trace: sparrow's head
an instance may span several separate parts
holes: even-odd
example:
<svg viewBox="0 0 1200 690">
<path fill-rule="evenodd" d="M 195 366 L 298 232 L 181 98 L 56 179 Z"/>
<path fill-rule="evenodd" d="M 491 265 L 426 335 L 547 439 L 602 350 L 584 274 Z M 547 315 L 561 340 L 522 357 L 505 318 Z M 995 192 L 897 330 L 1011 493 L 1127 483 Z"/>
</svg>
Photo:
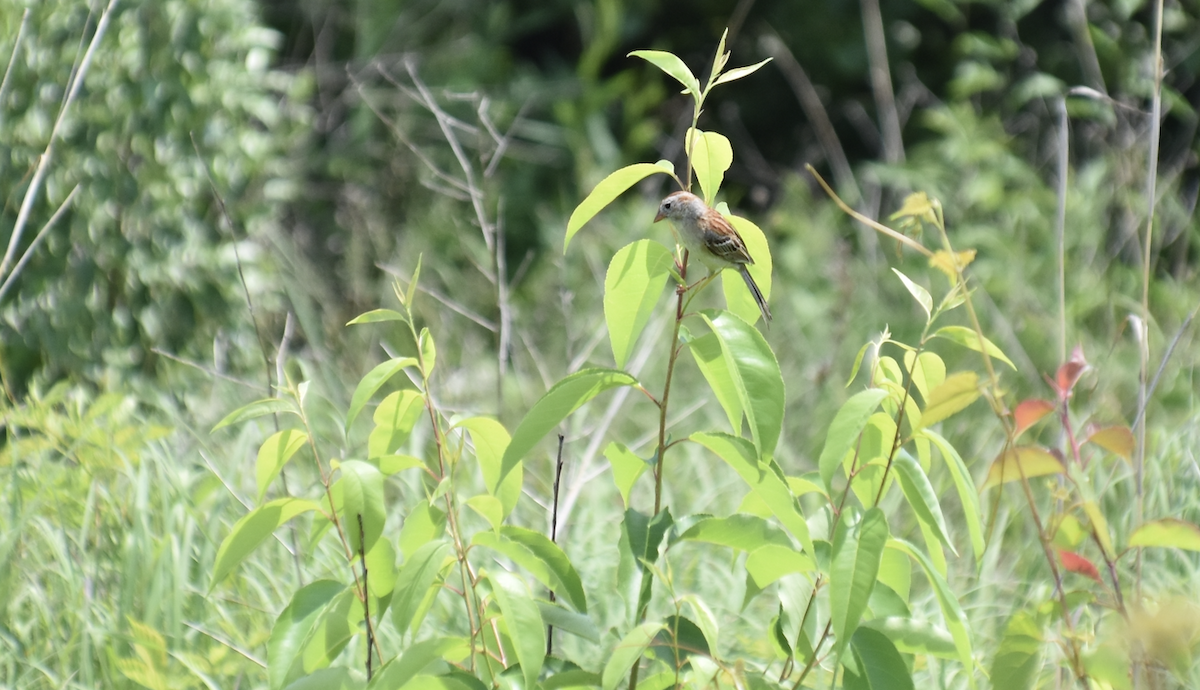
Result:
<svg viewBox="0 0 1200 690">
<path fill-rule="evenodd" d="M 661 201 L 654 223 L 667 218 L 674 220 L 681 220 L 688 217 L 697 218 L 701 216 L 706 209 L 704 202 L 697 196 L 685 191 L 677 191 L 667 196 Z"/>
</svg>

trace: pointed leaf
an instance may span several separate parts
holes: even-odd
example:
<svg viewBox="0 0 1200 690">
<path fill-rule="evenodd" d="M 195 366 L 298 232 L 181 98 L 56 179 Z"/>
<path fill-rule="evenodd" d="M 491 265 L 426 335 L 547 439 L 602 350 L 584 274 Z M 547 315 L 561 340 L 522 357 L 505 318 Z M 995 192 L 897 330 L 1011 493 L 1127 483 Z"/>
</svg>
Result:
<svg viewBox="0 0 1200 690">
<path fill-rule="evenodd" d="M 927 404 L 922 412 L 918 428 L 924 428 L 946 419 L 967 407 L 980 396 L 978 376 L 975 372 L 966 371 L 952 374 L 929 393 Z"/>
<path fill-rule="evenodd" d="M 730 82 L 750 75 L 772 60 L 774 58 L 767 58 L 752 65 L 735 68 L 727 71 L 720 75 L 713 84 L 713 86 Z"/>
<path fill-rule="evenodd" d="M 1190 523 L 1174 518 L 1164 518 L 1143 524 L 1132 533 L 1129 539 L 1129 547 L 1165 547 L 1176 548 L 1194 551 L 1200 551 L 1200 528 Z"/>
<path fill-rule="evenodd" d="M 661 161 L 657 163 L 639 163 L 622 168 L 612 173 L 599 183 L 585 199 L 575 209 L 569 219 L 564 240 L 564 255 L 573 236 L 590 220 L 620 195 L 649 175 L 657 173 L 672 174 L 673 168 Z"/>
<path fill-rule="evenodd" d="M 1009 621 L 993 662 L 990 673 L 994 690 L 1028 690 L 1034 687 L 1041 664 L 1042 633 L 1033 616 L 1023 611 L 1018 611 Z"/>
<path fill-rule="evenodd" d="M 604 312 L 616 366 L 620 368 L 624 367 L 633 348 L 660 298 L 674 262 L 671 252 L 659 242 L 643 239 L 625 246 L 615 254 L 609 265 L 605 279 L 604 298 Z"/>
<path fill-rule="evenodd" d="M 764 589 L 786 575 L 813 571 L 817 567 L 810 557 L 796 550 L 789 545 L 767 544 L 752 551 L 746 560 L 745 568 L 760 589 Z"/>
<path fill-rule="evenodd" d="M 663 623 L 653 622 L 646 622 L 630 630 L 614 648 L 605 665 L 602 676 L 604 690 L 614 690 L 627 675 L 633 665 L 638 662 L 645 650 L 664 627 Z"/>
<path fill-rule="evenodd" d="M 340 463 L 341 476 L 332 488 L 335 506 L 342 516 L 342 525 L 353 553 L 360 554 L 370 550 L 382 532 L 386 517 L 386 509 L 383 492 L 384 478 L 382 473 L 373 465 L 358 460 L 350 460 Z"/>
<path fill-rule="evenodd" d="M 1135 440 L 1129 427 L 1121 426 L 1111 426 L 1095 430 L 1085 441 L 1099 446 L 1128 462 L 1132 457 L 1135 446 Z"/>
<path fill-rule="evenodd" d="M 446 654 L 462 648 L 465 643 L 464 639 L 451 637 L 435 637 L 412 643 L 405 648 L 404 652 L 384 665 L 368 686 L 368 690 L 389 690 L 403 687 L 433 664 L 442 659 Z"/>
<path fill-rule="evenodd" d="M 714 452 L 741 476 L 744 481 L 754 490 L 781 523 L 802 545 L 806 553 L 813 554 L 813 546 L 806 520 L 781 471 L 773 460 L 763 463 L 759 462 L 752 446 L 744 439 L 725 434 L 700 432 L 692 435 L 690 439 Z"/>
<path fill-rule="evenodd" d="M 301 431 L 292 428 L 275 433 L 263 443 L 258 452 L 256 462 L 256 478 L 258 489 L 257 500 L 261 501 L 270 485 L 279 474 L 290 459 L 307 442 L 307 436 Z"/>
<path fill-rule="evenodd" d="M 732 433 L 741 434 L 743 412 L 742 399 L 730 367 L 730 363 L 724 352 L 721 341 L 715 333 L 709 333 L 703 336 L 688 341 L 688 349 L 718 402 L 726 414 Z"/>
<path fill-rule="evenodd" d="M 346 589 L 344 584 L 330 580 L 318 580 L 307 585 L 295 592 L 289 605 L 280 613 L 273 626 L 268 644 L 268 675 L 269 687 L 275 690 L 285 687 L 289 674 L 302 651 L 304 642 L 310 635 L 323 608 L 336 596 Z"/>
<path fill-rule="evenodd" d="M 499 535 L 488 531 L 477 532 L 472 538 L 472 544 L 483 546 L 505 555 L 549 589 L 554 591 L 564 601 L 581 613 L 587 613 L 587 603 L 580 577 L 561 548 L 542 534 L 529 529 L 513 526 L 504 526 Z"/>
<path fill-rule="evenodd" d="M 782 427 L 784 407 L 784 385 L 779 365 L 771 349 L 759 331 L 745 321 L 727 312 L 704 311 L 701 315 L 719 339 L 727 365 L 738 392 L 740 401 L 750 427 L 755 446 L 761 456 L 768 457 L 773 455 Z"/>
<path fill-rule="evenodd" d="M 624 445 L 617 443 L 611 443 L 604 449 L 604 455 L 611 465 L 613 479 L 622 497 L 625 509 L 629 507 L 629 498 L 633 485 L 649 466 L 646 461 L 630 451 Z"/>
<path fill-rule="evenodd" d="M 907 501 L 922 522 L 932 530 L 942 544 L 957 556 L 957 551 L 951 542 L 943 514 L 935 492 L 927 476 L 914 458 L 905 449 L 900 449 L 893 461 L 893 466 L 897 472 L 902 491 Z"/>
<path fill-rule="evenodd" d="M 276 398 L 269 398 L 259 400 L 239 408 L 230 413 L 212 428 L 212 433 L 222 428 L 243 422 L 252 419 L 270 414 L 283 413 L 299 414 L 296 406 L 290 399 Z"/>
<path fill-rule="evenodd" d="M 725 518 L 705 518 L 695 523 L 682 534 L 678 539 L 699 541 L 732 548 L 739 551 L 751 552 L 770 544 L 791 549 L 791 541 L 783 531 L 770 522 L 760 517 L 738 513 Z"/>
<path fill-rule="evenodd" d="M 881 388 L 871 388 L 859 392 L 847 400 L 838 411 L 830 425 L 818 463 L 822 479 L 828 491 L 832 491 L 832 479 L 837 467 L 853 446 L 872 415 L 888 394 L 886 390 Z"/>
<path fill-rule="evenodd" d="M 651 63 L 676 80 L 685 87 L 685 91 L 698 97 L 701 92 L 698 81 L 683 61 L 675 55 L 666 51 L 644 50 L 637 50 L 628 54 L 629 57 L 638 57 Z"/>
<path fill-rule="evenodd" d="M 986 351 L 989 356 L 998 359 L 1016 370 L 1015 366 L 1011 361 L 996 345 L 985 337 L 981 346 L 978 334 L 974 330 L 960 326 L 944 326 L 934 333 L 934 337 L 941 337 L 978 352 Z"/>
<path fill-rule="evenodd" d="M 859 673 L 851 674 L 858 677 L 852 681 L 849 672 L 844 686 L 846 690 L 857 688 L 864 690 L 913 690 L 914 686 L 912 676 L 902 656 L 890 639 L 883 633 L 863 625 L 855 631 L 851 640 L 851 648 Z"/>
<path fill-rule="evenodd" d="M 1019 403 L 1014 410 L 1014 439 L 1018 437 L 1025 431 L 1046 416 L 1055 410 L 1054 404 L 1048 401 L 1039 399 L 1028 399 Z"/>
<path fill-rule="evenodd" d="M 927 622 L 895 616 L 866 620 L 860 625 L 885 633 L 900 652 L 911 654 L 924 654 L 945 659 L 957 659 L 957 652 L 952 637 L 945 630 L 938 628 Z M 894 549 L 887 549 L 884 553 L 895 553 Z"/>
<path fill-rule="evenodd" d="M 977 565 L 982 561 L 985 545 L 983 533 L 981 510 L 978 493 L 969 470 L 956 450 L 943 436 L 929 429 L 920 431 L 920 436 L 929 440 L 937 447 L 953 479 L 961 503 Z"/>
<path fill-rule="evenodd" d="M 273 500 L 254 509 L 235 524 L 230 533 L 222 542 L 216 555 L 210 589 L 218 583 L 275 531 L 280 526 L 297 516 L 310 511 L 320 511 L 320 506 L 312 501 L 286 497 Z"/>
<path fill-rule="evenodd" d="M 932 587 L 942 612 L 944 621 L 954 641 L 960 663 L 962 663 L 970 688 L 976 688 L 973 656 L 966 616 L 946 581 L 937 571 L 924 553 L 905 540 L 893 538 L 888 543 L 888 548 L 897 549 L 906 554 L 920 565 Z"/>
<path fill-rule="evenodd" d="M 609 369 L 586 369 L 567 376 L 554 385 L 533 407 L 520 422 L 503 454 L 499 481 L 503 481 L 509 472 L 516 466 L 541 438 L 570 414 L 600 393 L 618 386 L 638 386 L 637 380 L 625 372 Z"/>
<path fill-rule="evenodd" d="M 452 553 L 451 545 L 443 540 L 439 539 L 425 543 L 420 547 L 403 563 L 395 585 L 391 604 L 392 620 L 397 630 L 404 632 L 416 629 L 421 620 L 420 611 L 430 588 L 434 585 L 446 559 Z"/>
<path fill-rule="evenodd" d="M 830 595 L 831 617 L 838 653 L 843 649 L 858 626 L 860 618 L 865 610 L 877 577 L 883 550 L 887 542 L 889 533 L 886 518 L 880 508 L 870 508 L 856 525 L 849 525 L 839 522 L 834 539 L 830 569 Z"/>
<path fill-rule="evenodd" d="M 1063 473 L 1065 469 L 1061 461 L 1047 450 L 1038 446 L 1020 446 L 1003 453 L 995 460 L 989 469 L 988 475 L 980 491 L 1000 484 L 1021 480 L 1022 474 L 1027 478 Z"/>
<path fill-rule="evenodd" d="M 487 574 L 514 646 L 524 676 L 526 688 L 534 688 L 545 659 L 546 641 L 546 630 L 538 607 L 524 579 L 499 569 Z"/>
<path fill-rule="evenodd" d="M 509 433 L 501 423 L 493 419 L 485 417 L 471 417 L 455 424 L 456 428 L 466 429 L 470 434 L 476 457 L 485 486 L 489 492 L 500 500 L 503 510 L 503 516 L 507 517 L 515 507 L 520 497 L 524 471 L 512 471 L 498 487 L 503 456 L 511 440 Z"/>
<path fill-rule="evenodd" d="M 1094 564 L 1087 558 L 1077 553 L 1063 549 L 1059 549 L 1058 554 L 1062 564 L 1066 570 L 1089 577 L 1102 585 L 1102 581 L 1099 572 Z"/>
<path fill-rule="evenodd" d="M 414 366 L 418 363 L 415 358 L 405 357 L 391 359 L 376 366 L 360 381 L 352 397 L 345 424 L 345 430 L 349 430 L 358 415 L 373 395 L 389 380 L 397 373 L 409 366 Z"/>
<path fill-rule="evenodd" d="M 904 274 L 897 269 L 893 268 L 891 269 L 901 280 L 905 287 L 908 291 L 918 303 L 926 314 L 927 322 L 931 317 L 932 307 L 933 307 L 931 294 L 924 287 L 915 283 Z"/>
<path fill-rule="evenodd" d="M 404 314 L 390 309 L 376 309 L 360 315 L 346 324 L 353 325 L 391 321 L 396 321 L 407 322 L 408 320 Z"/>
<path fill-rule="evenodd" d="M 589 615 L 569 610 L 556 604 L 538 599 L 537 604 L 544 622 L 549 625 L 595 643 L 600 643 L 600 633 L 595 623 Z"/>
</svg>

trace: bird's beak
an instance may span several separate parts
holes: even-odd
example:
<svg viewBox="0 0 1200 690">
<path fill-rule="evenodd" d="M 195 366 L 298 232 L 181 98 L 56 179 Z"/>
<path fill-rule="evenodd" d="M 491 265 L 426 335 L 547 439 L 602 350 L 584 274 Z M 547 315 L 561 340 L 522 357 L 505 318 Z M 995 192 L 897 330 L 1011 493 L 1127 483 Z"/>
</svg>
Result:
<svg viewBox="0 0 1200 690">
<path fill-rule="evenodd" d="M 656 215 L 653 222 L 657 223 L 667 217 L 666 216 L 661 210 L 656 214 Z"/>
</svg>

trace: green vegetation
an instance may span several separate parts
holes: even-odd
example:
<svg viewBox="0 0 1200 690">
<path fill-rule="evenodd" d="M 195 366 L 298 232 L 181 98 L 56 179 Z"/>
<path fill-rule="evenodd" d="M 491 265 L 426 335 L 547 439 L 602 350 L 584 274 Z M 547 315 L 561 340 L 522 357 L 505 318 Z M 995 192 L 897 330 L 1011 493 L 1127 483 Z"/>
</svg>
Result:
<svg viewBox="0 0 1200 690">
<path fill-rule="evenodd" d="M 0 3 L 0 56 L 13 56 L 0 89 L 0 140 L 7 256 L 0 263 L 0 366 L 5 434 L 0 463 L 0 688 L 988 688 L 1167 688 L 1200 686 L 1200 475 L 1195 388 L 1196 80 L 1195 3 L 1090 2 L 1063 8 L 1012 2 L 741 3 L 731 16 L 656 2 L 256 2 L 252 0 Z M 687 187 L 727 217 L 745 241 L 774 316 L 768 328 L 738 275 L 706 276 L 653 217 L 660 198 Z"/>
</svg>

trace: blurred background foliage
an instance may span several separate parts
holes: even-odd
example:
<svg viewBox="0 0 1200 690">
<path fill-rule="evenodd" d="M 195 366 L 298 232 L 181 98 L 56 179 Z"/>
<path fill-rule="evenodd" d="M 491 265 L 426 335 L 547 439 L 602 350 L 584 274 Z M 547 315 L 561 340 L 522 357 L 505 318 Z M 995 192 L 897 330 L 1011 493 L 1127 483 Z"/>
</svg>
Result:
<svg viewBox="0 0 1200 690">
<path fill-rule="evenodd" d="M 3 534 L 8 598 L 0 614 L 1 676 L 55 686 L 76 667 L 80 686 L 126 683 L 142 620 L 196 654 L 184 663 L 220 678 L 238 678 L 247 664 L 223 639 L 262 645 L 265 616 L 234 601 L 205 614 L 201 596 L 221 526 L 242 512 L 235 493 L 254 483 L 245 461 L 252 439 L 217 450 L 204 430 L 239 403 L 264 394 L 281 373 L 314 380 L 332 437 L 355 381 L 383 354 L 374 331 L 344 327 L 350 317 L 388 303 L 392 277 L 407 279 L 423 255 L 421 314 L 438 338 L 442 403 L 515 422 L 552 381 L 587 364 L 610 365 L 600 307 L 607 257 L 630 240 L 666 231 L 649 223 L 662 186 L 640 187 L 591 223 L 566 257 L 560 249 L 566 217 L 597 181 L 624 164 L 668 158 L 680 166 L 690 103 L 662 73 L 626 54 L 644 48 L 673 51 L 700 74 L 725 26 L 735 65 L 775 57 L 767 69 L 716 91 L 700 123 L 731 138 L 736 156 L 723 195 L 736 211 L 756 220 L 773 242 L 775 320 L 768 334 L 788 382 L 788 418 L 779 456 L 787 468 L 810 468 L 860 345 L 888 325 L 900 340 L 916 339 L 922 319 L 886 266 L 927 277 L 928 269 L 854 225 L 823 196 L 803 167 L 811 163 L 863 212 L 884 219 L 911 190 L 941 199 L 957 247 L 974 247 L 985 329 L 1019 365 L 1009 384 L 1017 395 L 1045 395 L 1041 376 L 1059 362 L 1055 229 L 1060 112 L 1069 116 L 1070 169 L 1065 197 L 1067 347 L 1080 341 L 1102 375 L 1080 389 L 1080 406 L 1101 422 L 1131 421 L 1136 409 L 1137 349 L 1125 317 L 1138 311 L 1153 35 L 1151 3 L 1141 0 L 739 0 L 122 0 L 63 129 L 19 254 L 77 184 L 80 194 L 0 301 L 0 364 L 7 396 Z M 1188 468 L 1188 442 L 1166 431 L 1195 421 L 1195 336 L 1180 326 L 1196 302 L 1200 0 L 1169 0 L 1164 18 L 1164 96 L 1150 326 L 1153 362 L 1180 336 L 1151 407 L 1152 438 L 1163 438 L 1164 477 Z M 0 98 L 0 237 L 6 241 L 103 2 L 0 0 L 0 61 L 14 56 Z M 995 454 L 996 425 L 966 418 L 946 434 L 977 457 Z M 701 477 L 704 509 L 728 509 L 728 482 Z M 633 446 L 645 430 L 626 418 L 610 433 Z M 291 584 L 247 592 L 254 601 L 286 601 Z M 882 100 L 871 73 L 885 62 L 892 98 Z M 260 568 L 267 580 L 290 572 L 283 558 Z M 79 439 L 118 438 L 107 455 Z M 291 354 L 287 372 L 273 360 L 282 342 Z M 37 601 L 63 602 L 30 618 Z M 1022 571 L 999 588 L 1038 577 Z M 35 552 L 24 574 L 10 565 Z M 152 546 L 165 529 L 172 544 Z"/>
</svg>

